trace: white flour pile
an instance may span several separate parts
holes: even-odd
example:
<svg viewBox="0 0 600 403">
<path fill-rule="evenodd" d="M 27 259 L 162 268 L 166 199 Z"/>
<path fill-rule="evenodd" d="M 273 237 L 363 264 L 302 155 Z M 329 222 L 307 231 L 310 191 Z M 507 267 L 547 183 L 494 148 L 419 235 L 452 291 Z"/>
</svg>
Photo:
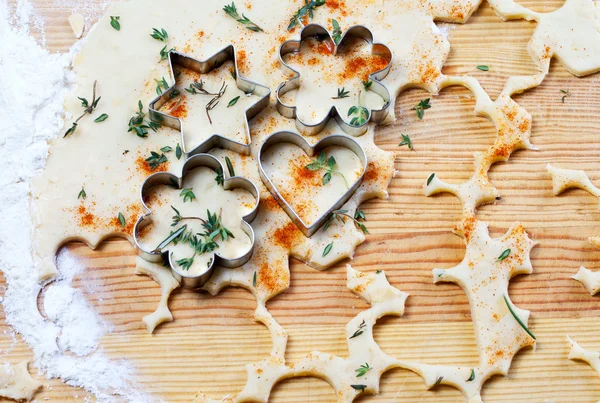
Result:
<svg viewBox="0 0 600 403">
<path fill-rule="evenodd" d="M 0 125 L 0 214 L 3 224 L 0 228 L 0 267 L 6 279 L 7 289 L 2 301 L 7 321 L 32 348 L 36 367 L 49 378 L 60 378 L 68 384 L 85 388 L 96 396 L 99 401 L 150 401 L 149 397 L 138 391 L 132 383 L 133 370 L 127 363 L 108 359 L 98 347 L 99 341 L 108 330 L 107 326 L 89 305 L 80 291 L 72 287 L 71 280 L 83 267 L 67 253 L 59 253 L 58 264 L 63 278 L 49 286 L 45 294 L 44 307 L 48 319 L 43 318 L 37 308 L 37 297 L 40 289 L 31 256 L 31 234 L 32 226 L 29 210 L 29 182 L 44 166 L 48 148 L 45 141 L 58 134 L 62 127 L 62 111 L 63 97 L 70 84 L 69 64 L 72 56 L 51 54 L 37 44 L 28 34 L 32 7 L 21 1 L 12 16 L 5 0 L 0 0 L 0 36 L 3 42 L 0 57 L 0 109 L 2 113 Z M 113 394 L 122 395 L 118 399 Z"/>
</svg>

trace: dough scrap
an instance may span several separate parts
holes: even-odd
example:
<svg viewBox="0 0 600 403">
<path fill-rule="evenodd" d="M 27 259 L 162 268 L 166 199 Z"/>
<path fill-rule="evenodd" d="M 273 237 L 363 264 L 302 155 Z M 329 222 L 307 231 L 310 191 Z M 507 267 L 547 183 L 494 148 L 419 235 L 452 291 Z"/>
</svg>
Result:
<svg viewBox="0 0 600 403">
<path fill-rule="evenodd" d="M 558 195 L 568 189 L 576 188 L 584 190 L 596 197 L 600 200 L 600 189 L 593 185 L 587 174 L 582 170 L 574 170 L 554 167 L 549 163 L 546 167 L 552 178 L 553 188 L 554 195 Z M 591 295 L 596 294 L 600 289 L 600 272 L 594 272 L 582 266 L 572 278 L 582 283 L 587 288 Z M 600 249 L 600 236 L 592 236 L 587 239 L 591 244 Z"/>
<path fill-rule="evenodd" d="M 239 394 L 218 400 L 209 399 L 203 394 L 198 395 L 194 401 L 207 403 L 253 401 L 267 402 L 273 386 L 281 380 L 298 376 L 315 376 L 325 380 L 334 388 L 338 402 L 351 402 L 359 395 L 364 393 L 371 394 L 379 392 L 379 381 L 382 374 L 394 366 L 395 360 L 384 353 L 374 340 L 372 330 L 377 320 L 386 315 L 403 316 L 407 294 L 390 285 L 383 271 L 372 273 L 365 273 L 358 271 L 347 265 L 347 287 L 354 293 L 370 304 L 371 308 L 360 313 L 346 325 L 346 336 L 349 354 L 347 359 L 320 352 L 312 352 L 297 363 L 286 365 L 284 353 L 287 341 L 287 333 L 275 320 L 263 304 L 259 303 L 255 312 L 255 320 L 264 324 L 270 331 L 273 343 L 273 348 L 269 356 L 260 363 L 246 365 L 248 379 L 244 388 Z M 357 377 L 356 370 L 367 363 L 370 368 L 363 377 Z"/>
<path fill-rule="evenodd" d="M 598 29 L 598 20 L 600 16 L 600 9 L 596 1 L 582 0 L 566 0 L 562 7 L 549 13 L 538 13 L 523 7 L 513 0 L 487 0 L 498 15 L 505 20 L 521 19 L 535 20 L 538 24 L 527 46 L 529 52 L 538 67 L 547 75 L 551 60 L 554 56 L 570 73 L 580 77 L 595 73 L 600 70 L 600 43 Z"/>
<path fill-rule="evenodd" d="M 173 317 L 167 305 L 171 292 L 180 286 L 179 282 L 172 276 L 170 268 L 164 266 L 160 264 L 149 262 L 137 256 L 135 274 L 148 276 L 158 283 L 161 288 L 161 297 L 157 309 L 152 313 L 143 317 L 142 321 L 151 334 L 157 326 L 163 323 L 172 321 Z"/>
<path fill-rule="evenodd" d="M 68 19 L 71 27 L 77 39 L 81 38 L 84 32 L 85 28 L 85 21 L 84 17 L 80 14 L 79 13 L 75 13 L 71 15 L 70 15 Z"/>
<path fill-rule="evenodd" d="M 568 358 L 572 360 L 579 360 L 587 362 L 600 376 L 600 353 L 584 350 L 581 346 L 568 336 L 567 335 L 567 339 L 570 344 L 570 349 L 569 353 Z"/>
<path fill-rule="evenodd" d="M 30 401 L 38 390 L 42 387 L 42 383 L 31 376 L 28 371 L 28 361 L 23 361 L 18 364 L 12 365 L 6 362 L 0 368 L 0 396 L 15 400 L 25 400 Z"/>
</svg>

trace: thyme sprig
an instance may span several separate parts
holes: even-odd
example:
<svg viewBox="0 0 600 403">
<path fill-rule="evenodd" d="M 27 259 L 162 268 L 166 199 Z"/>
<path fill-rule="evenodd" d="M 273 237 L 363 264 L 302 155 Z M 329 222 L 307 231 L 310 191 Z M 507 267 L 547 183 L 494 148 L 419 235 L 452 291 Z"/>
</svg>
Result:
<svg viewBox="0 0 600 403">
<path fill-rule="evenodd" d="M 160 95 L 164 92 L 163 91 L 168 89 L 169 87 L 169 85 L 164 77 L 163 76 L 161 80 L 155 79 L 156 84 L 157 84 L 156 88 L 156 92 L 159 96 Z"/>
<path fill-rule="evenodd" d="M 564 94 L 563 95 L 561 98 L 561 102 L 564 103 L 565 103 L 565 98 L 571 96 L 571 93 L 567 90 L 561 89 L 560 92 Z"/>
<path fill-rule="evenodd" d="M 149 152 L 151 153 L 150 157 L 146 158 L 145 160 L 148 164 L 152 171 L 153 171 L 157 168 L 162 164 L 167 162 L 169 160 L 168 159 L 164 153 L 160 154 L 154 151 Z"/>
<path fill-rule="evenodd" d="M 167 51 L 167 45 L 166 45 L 160 50 L 159 55 L 160 53 L 160 61 L 165 60 L 167 59 L 170 52 L 174 51 L 174 48 L 168 49 Z"/>
<path fill-rule="evenodd" d="M 307 169 L 313 171 L 317 171 L 323 169 L 327 170 L 323 176 L 322 181 L 323 185 L 328 184 L 332 178 L 332 174 L 336 174 L 342 177 L 345 183 L 347 188 L 349 188 L 348 182 L 345 177 L 342 173 L 335 169 L 336 164 L 336 160 L 333 156 L 327 157 L 325 150 L 321 150 L 321 151 L 317 159 L 312 161 L 312 162 L 304 167 Z"/>
<path fill-rule="evenodd" d="M 119 20 L 120 20 L 120 16 L 110 16 L 110 24 L 115 30 L 120 31 L 120 27 L 121 28 Z"/>
<path fill-rule="evenodd" d="M 363 376 L 373 368 L 371 367 L 370 367 L 368 363 L 364 363 L 366 364 L 360 366 L 359 368 L 355 369 L 356 374 L 357 373 L 356 377 L 360 377 Z"/>
<path fill-rule="evenodd" d="M 156 28 L 153 28 L 153 32 L 149 35 L 153 38 L 160 41 L 166 42 L 168 38 L 168 33 L 162 27 L 160 30 Z"/>
<path fill-rule="evenodd" d="M 348 117 L 351 117 L 350 125 L 355 126 L 361 126 L 365 124 L 369 116 L 369 111 L 363 106 L 351 106 L 348 111 Z"/>
<path fill-rule="evenodd" d="M 430 102 L 430 98 L 426 98 L 428 99 L 421 100 L 416 106 L 411 109 L 416 111 L 416 113 L 417 117 L 422 120 L 424 116 L 424 111 L 431 108 Z"/>
<path fill-rule="evenodd" d="M 242 13 L 241 18 L 237 10 L 234 2 L 232 2 L 231 5 L 226 5 L 223 7 L 223 11 L 238 22 L 246 26 L 246 28 L 254 32 L 263 32 L 264 30 L 256 24 L 249 19 Z"/>
<path fill-rule="evenodd" d="M 366 326 L 365 320 L 363 320 L 361 324 L 358 327 L 358 328 L 351 337 L 348 338 L 351 339 L 358 337 L 364 333 L 364 329 Z"/>
<path fill-rule="evenodd" d="M 194 253 L 191 257 L 179 259 L 175 262 L 185 271 L 189 270 L 192 265 L 196 256 L 213 251 L 220 247 L 216 239 L 220 237 L 222 241 L 226 241 L 230 238 L 235 238 L 230 230 L 223 226 L 221 219 L 221 210 L 218 215 L 207 210 L 207 220 L 200 217 L 182 217 L 179 211 L 171 205 L 176 214 L 173 218 L 172 226 L 176 225 L 183 220 L 197 220 L 201 221 L 204 232 L 194 234 L 192 230 L 185 232 L 185 225 L 175 232 L 181 231 L 178 236 L 171 239 L 176 244 L 180 242 L 189 244 L 194 249 Z M 212 258 L 208 263 L 208 265 L 212 264 Z"/>
<path fill-rule="evenodd" d="M 192 201 L 197 198 L 196 197 L 194 193 L 192 188 L 185 188 L 180 192 L 180 196 L 184 197 L 183 198 L 184 203 L 188 201 Z"/>
<path fill-rule="evenodd" d="M 332 99 L 342 99 L 348 97 L 349 97 L 349 91 L 345 90 L 345 87 L 341 87 L 343 88 L 338 88 L 336 97 L 332 97 Z"/>
<path fill-rule="evenodd" d="M 409 149 L 414 151 L 413 145 L 411 140 L 409 136 L 404 134 L 401 134 L 402 140 L 399 144 L 399 146 L 402 146 L 407 145 Z"/>
<path fill-rule="evenodd" d="M 324 230 L 327 230 L 330 226 L 336 219 L 340 222 L 345 223 L 346 217 L 350 218 L 359 229 L 365 233 L 369 233 L 369 232 L 366 226 L 356 218 L 349 214 L 348 215 L 348 210 L 339 209 L 341 210 L 336 210 L 332 211 L 331 215 L 330 215 L 328 220 L 324 226 Z"/>
<path fill-rule="evenodd" d="M 160 126 L 160 123 L 149 121 L 144 121 L 146 115 L 143 111 L 143 105 L 140 99 L 138 102 L 138 110 L 134 116 L 129 120 L 128 127 L 128 132 L 134 131 L 138 137 L 147 137 L 148 131 L 147 129 L 152 129 L 155 133 Z"/>
<path fill-rule="evenodd" d="M 210 95 L 214 97 L 209 101 L 205 107 L 206 111 L 210 124 L 212 124 L 212 120 L 209 112 L 216 107 L 219 102 L 219 99 L 224 95 L 227 88 L 227 86 L 224 81 L 217 93 L 207 91 L 204 87 L 204 82 L 201 80 L 200 82 L 196 82 L 192 83 L 189 87 L 184 89 L 189 93 L 193 94 Z"/>
<path fill-rule="evenodd" d="M 188 88 L 185 88 L 185 91 L 192 94 L 197 95 L 195 94 L 208 95 L 214 96 L 218 95 L 218 93 L 214 93 L 207 91 L 204 87 L 204 83 L 201 79 L 199 82 L 195 82 L 190 84 Z"/>
<path fill-rule="evenodd" d="M 101 97 L 96 98 L 96 89 L 97 81 L 94 81 L 93 88 L 93 95 L 91 103 L 85 98 L 79 97 L 77 98 L 81 100 L 81 106 L 85 108 L 83 114 L 78 117 L 72 124 L 72 125 L 65 133 L 63 137 L 66 137 L 74 133 L 77 127 L 78 123 L 85 115 L 93 113 L 97 106 L 101 98 Z"/>
<path fill-rule="evenodd" d="M 83 185 L 82 188 L 78 195 L 77 199 L 81 199 L 80 198 L 84 200 L 86 199 L 87 195 L 85 191 Z"/>
<path fill-rule="evenodd" d="M 342 32 L 339 25 L 338 21 L 334 19 L 332 19 L 332 28 L 333 26 L 332 37 L 333 39 L 335 44 L 338 45 L 341 41 Z"/>
<path fill-rule="evenodd" d="M 212 124 L 212 120 L 209 112 L 217 106 L 219 102 L 219 99 L 224 95 L 227 88 L 227 84 L 226 86 L 224 81 L 218 94 L 213 97 L 207 104 L 205 108 L 206 110 L 207 116 L 209 120 L 209 123 Z"/>
<path fill-rule="evenodd" d="M 304 25 L 302 21 L 307 15 L 312 20 L 314 15 L 313 13 L 316 8 L 321 6 L 325 4 L 327 0 L 305 0 L 305 5 L 298 10 L 290 20 L 287 30 L 291 30 L 298 25 Z"/>
</svg>

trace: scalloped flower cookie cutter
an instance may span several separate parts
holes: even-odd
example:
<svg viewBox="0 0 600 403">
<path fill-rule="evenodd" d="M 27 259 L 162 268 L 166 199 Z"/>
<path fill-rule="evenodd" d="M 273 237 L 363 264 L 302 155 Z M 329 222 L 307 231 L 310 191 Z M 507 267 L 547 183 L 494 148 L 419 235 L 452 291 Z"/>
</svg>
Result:
<svg viewBox="0 0 600 403">
<path fill-rule="evenodd" d="M 339 134 L 333 134 L 325 137 L 313 145 L 310 145 L 308 141 L 298 133 L 287 131 L 280 131 L 269 136 L 262 144 L 257 157 L 259 169 L 259 173 L 262 181 L 275 199 L 302 233 L 307 237 L 311 237 L 329 218 L 332 212 L 343 206 L 352 196 L 361 184 L 365 173 L 367 169 L 367 157 L 363 147 L 351 137 Z M 362 172 L 352 185 L 336 200 L 334 204 L 330 207 L 311 224 L 306 223 L 283 197 L 267 173 L 263 165 L 263 155 L 265 150 L 279 143 L 291 143 L 301 148 L 310 157 L 316 155 L 319 151 L 332 146 L 340 146 L 351 151 L 357 156 L 361 163 Z"/>
<path fill-rule="evenodd" d="M 288 40 L 281 44 L 279 50 L 279 60 L 285 72 L 293 76 L 290 79 L 280 84 L 276 92 L 276 108 L 281 115 L 290 119 L 295 119 L 297 129 L 304 135 L 316 135 L 324 129 L 330 119 L 334 118 L 345 133 L 354 136 L 359 136 L 365 133 L 369 122 L 380 123 L 386 118 L 391 101 L 391 95 L 386 86 L 380 82 L 386 77 L 390 70 L 393 56 L 391 51 L 386 45 L 375 42 L 372 32 L 367 28 L 361 25 L 355 25 L 349 28 L 342 36 L 337 45 L 332 38 L 328 30 L 319 24 L 309 24 L 302 29 L 299 40 Z M 335 105 L 331 106 L 326 116 L 321 122 L 310 124 L 302 121 L 297 115 L 297 106 L 286 104 L 280 97 L 287 93 L 300 88 L 301 74 L 283 61 L 283 56 L 299 51 L 302 41 L 312 37 L 325 37 L 325 41 L 330 41 L 333 49 L 332 54 L 335 56 L 347 38 L 362 38 L 372 45 L 371 54 L 381 56 L 390 61 L 383 69 L 368 75 L 372 83 L 368 90 L 376 93 L 385 101 L 384 106 L 380 109 L 367 109 L 368 117 L 363 125 L 352 125 L 346 122 Z"/>
<path fill-rule="evenodd" d="M 229 45 L 204 61 L 198 60 L 176 51 L 169 52 L 169 61 L 170 77 L 173 84 L 149 104 L 149 115 L 152 120 L 164 125 L 180 131 L 183 152 L 190 155 L 205 153 L 214 148 L 224 148 L 240 154 L 249 155 L 251 140 L 249 126 L 249 121 L 268 106 L 270 102 L 270 88 L 241 77 L 238 70 L 234 45 Z M 220 134 L 215 133 L 191 149 L 186 146 L 182 119 L 160 111 L 161 106 L 170 100 L 176 85 L 176 79 L 173 66 L 178 65 L 184 67 L 201 74 L 206 74 L 220 67 L 227 61 L 233 61 L 234 67 L 236 84 L 238 88 L 247 94 L 251 93 L 259 97 L 258 101 L 248 107 L 245 111 L 245 132 L 247 144 L 232 140 Z"/>
<path fill-rule="evenodd" d="M 165 185 L 181 189 L 183 185 L 183 180 L 188 173 L 199 167 L 206 167 L 216 172 L 224 172 L 224 167 L 216 157 L 208 154 L 197 154 L 187 159 L 182 168 L 182 173 L 180 177 L 167 172 L 154 173 L 144 180 L 140 193 L 141 201 L 146 213 L 138 218 L 133 231 L 135 248 L 139 256 L 150 262 L 162 262 L 164 253 L 168 253 L 168 261 L 172 274 L 185 288 L 194 289 L 201 287 L 211 276 L 215 265 L 231 268 L 242 266 L 250 259 L 254 251 L 255 239 L 254 230 L 250 224 L 257 216 L 260 199 L 259 189 L 249 180 L 239 176 L 235 176 L 223 179 L 223 187 L 224 191 L 240 188 L 249 192 L 255 199 L 256 203 L 250 212 L 241 217 L 242 229 L 249 237 L 251 245 L 248 251 L 242 255 L 232 258 L 222 257 L 218 252 L 214 252 L 214 257 L 207 266 L 205 270 L 196 275 L 191 275 L 181 270 L 171 261 L 172 257 L 167 248 L 168 244 L 177 237 L 176 231 L 153 250 L 147 250 L 139 243 L 138 236 L 142 228 L 151 223 L 152 210 L 146 204 L 145 200 L 150 189 L 156 185 Z M 171 241 L 165 242 L 171 237 Z"/>
</svg>

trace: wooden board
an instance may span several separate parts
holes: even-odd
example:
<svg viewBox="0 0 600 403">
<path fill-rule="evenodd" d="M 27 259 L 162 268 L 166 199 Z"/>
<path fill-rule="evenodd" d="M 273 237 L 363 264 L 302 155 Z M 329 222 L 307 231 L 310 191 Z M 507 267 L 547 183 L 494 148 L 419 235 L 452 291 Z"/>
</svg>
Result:
<svg viewBox="0 0 600 403">
<path fill-rule="evenodd" d="M 592 235 L 600 235 L 600 213 L 597 199 L 582 191 L 570 191 L 559 197 L 553 196 L 545 164 L 552 161 L 559 167 L 585 169 L 596 183 L 600 183 L 600 75 L 577 79 L 554 61 L 549 75 L 540 86 L 515 98 L 534 116 L 532 141 L 540 151 L 518 151 L 508 162 L 494 165 L 489 176 L 503 196 L 501 202 L 480 208 L 478 218 L 489 222 L 493 236 L 500 235 L 517 219 L 540 244 L 532 251 L 533 274 L 513 279 L 509 290 L 515 305 L 532 311 L 531 327 L 538 339 L 537 351 L 527 348 L 517 355 L 507 378 L 497 377 L 486 384 L 483 394 L 484 402 L 596 402 L 600 397 L 600 380 L 588 365 L 567 360 L 566 334 L 573 336 L 583 347 L 600 351 L 600 297 L 591 297 L 581 284 L 570 279 L 580 265 L 600 269 L 600 254 L 585 240 Z M 476 365 L 477 357 L 467 298 L 458 286 L 450 284 L 433 285 L 431 268 L 448 268 L 460 262 L 464 254 L 464 243 L 450 231 L 461 215 L 457 199 L 449 195 L 425 198 L 420 187 L 431 172 L 456 183 L 472 175 L 473 153 L 491 146 L 495 135 L 491 122 L 473 115 L 474 99 L 466 89 L 449 88 L 434 99 L 422 122 L 409 109 L 428 94 L 416 89 L 402 93 L 395 107 L 399 119 L 394 125 L 377 128 L 376 142 L 380 147 L 397 153 L 396 166 L 400 173 L 390 184 L 390 199 L 367 202 L 364 206 L 371 234 L 357 250 L 352 266 L 363 271 L 385 270 L 391 283 L 410 294 L 405 317 L 385 319 L 376 325 L 375 337 L 384 350 L 395 357 L 431 363 Z M 230 288 L 215 298 L 187 291 L 175 291 L 170 305 L 176 319 L 149 335 L 139 319 L 154 310 L 160 293 L 154 281 L 134 275 L 134 251 L 125 240 L 108 240 L 96 252 L 81 243 L 68 246 L 84 259 L 88 269 L 75 280 L 102 317 L 114 325 L 114 331 L 103 339 L 102 346 L 111 357 L 130 359 L 139 370 L 139 382 L 154 394 L 168 401 L 189 401 L 200 390 L 215 398 L 239 391 L 245 382 L 244 364 L 259 361 L 271 349 L 267 329 L 253 322 L 254 298 L 246 291 Z M 345 261 L 322 273 L 292 260 L 291 289 L 268 303 L 275 318 L 290 333 L 287 361 L 293 362 L 314 349 L 346 356 L 343 326 L 367 305 L 345 289 Z M 536 70 L 525 49 L 536 23 L 522 21 L 502 22 L 485 2 L 467 23 L 451 31 L 452 50 L 444 72 L 456 74 L 471 72 L 495 98 L 510 75 L 531 74 Z M 462 402 L 460 393 L 446 386 L 427 392 L 421 379 L 408 371 L 394 370 L 383 376 L 380 395 L 360 398 L 359 402 Z M 72 8 L 47 1 L 36 1 L 33 6 L 46 23 L 46 44 L 51 51 L 65 51 L 75 40 L 67 21 Z M 284 381 L 274 389 L 271 402 L 335 402 L 333 391 L 324 381 L 310 378 Z M 87 393 L 52 379 L 38 396 L 38 401 L 83 401 Z M 14 363 L 32 356 L 28 347 L 17 337 L 15 342 L 1 317 L 0 346 L 4 358 Z M 519 2 L 540 12 L 558 8 L 563 1 L 524 1 Z M 398 147 L 401 133 L 411 135 L 416 151 Z M 561 104 L 561 89 L 568 89 L 572 95 Z M 490 65 L 490 72 L 480 72 L 474 68 L 479 64 Z"/>
</svg>

